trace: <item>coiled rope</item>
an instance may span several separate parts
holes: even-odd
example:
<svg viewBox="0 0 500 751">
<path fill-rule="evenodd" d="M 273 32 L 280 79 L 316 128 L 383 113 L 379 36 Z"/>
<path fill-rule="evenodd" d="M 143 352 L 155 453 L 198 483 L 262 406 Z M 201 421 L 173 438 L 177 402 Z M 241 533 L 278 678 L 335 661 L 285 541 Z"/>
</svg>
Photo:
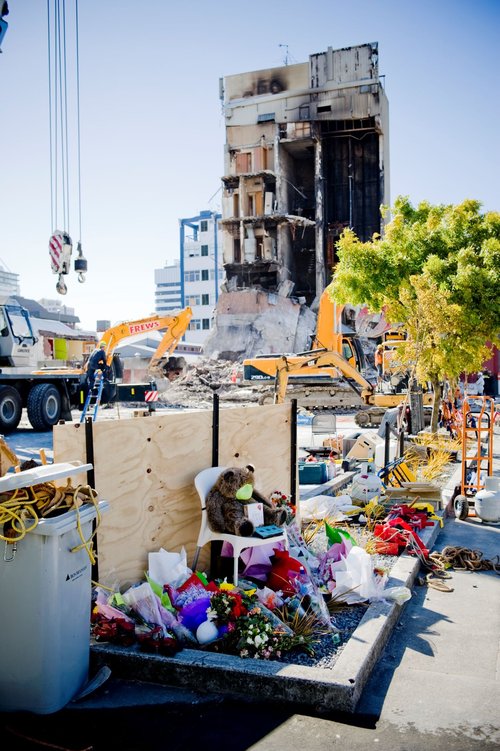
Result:
<svg viewBox="0 0 500 751">
<path fill-rule="evenodd" d="M 66 511 L 76 511 L 76 527 L 82 543 L 70 550 L 76 552 L 82 549 L 86 550 L 92 565 L 96 562 L 92 541 L 101 520 L 96 491 L 88 485 L 80 485 L 73 489 L 69 479 L 66 486 L 58 487 L 52 482 L 41 483 L 28 487 L 0 493 L 0 525 L 4 532 L 0 532 L 0 539 L 12 545 L 16 544 L 26 537 L 26 535 L 36 527 L 41 519 L 55 516 Z M 80 506 L 91 503 L 96 511 L 96 523 L 90 537 L 86 540 L 83 533 L 80 515 Z"/>
<path fill-rule="evenodd" d="M 457 570 L 483 571 L 492 570 L 500 575 L 500 556 L 496 555 L 492 560 L 484 559 L 482 551 L 454 546 L 446 546 L 440 553 L 436 552 L 431 553 L 429 557 L 435 565 L 443 569 L 450 568 Z"/>
</svg>

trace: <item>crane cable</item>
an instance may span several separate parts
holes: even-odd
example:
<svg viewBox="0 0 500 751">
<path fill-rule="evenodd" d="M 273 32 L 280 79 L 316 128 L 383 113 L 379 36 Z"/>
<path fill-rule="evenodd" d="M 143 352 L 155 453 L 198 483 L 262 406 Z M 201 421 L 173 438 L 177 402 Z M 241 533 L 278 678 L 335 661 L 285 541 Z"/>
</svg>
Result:
<svg viewBox="0 0 500 751">
<path fill-rule="evenodd" d="M 64 229 L 69 235 L 70 227 L 70 146 L 69 141 L 68 98 L 67 33 L 66 0 L 47 0 L 47 39 L 48 51 L 49 127 L 50 188 L 51 210 L 51 231 L 54 231 L 59 222 L 60 202 Z M 79 39 L 79 13 L 78 0 L 75 0 L 75 64 L 76 86 L 76 175 L 77 193 L 79 243 L 81 245 L 82 223 L 81 178 L 80 88 Z"/>
</svg>

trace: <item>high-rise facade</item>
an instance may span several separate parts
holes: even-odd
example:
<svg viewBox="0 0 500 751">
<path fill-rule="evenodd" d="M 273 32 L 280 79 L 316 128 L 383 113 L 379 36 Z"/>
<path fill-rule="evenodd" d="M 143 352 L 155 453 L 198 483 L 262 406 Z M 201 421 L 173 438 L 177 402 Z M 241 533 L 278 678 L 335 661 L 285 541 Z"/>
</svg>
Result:
<svg viewBox="0 0 500 751">
<path fill-rule="evenodd" d="M 226 135 L 222 209 L 223 253 L 226 280 L 216 312 L 216 329 L 206 346 L 207 351 L 232 352 L 234 356 L 304 349 L 310 344 L 311 322 L 323 291 L 330 282 L 336 259 L 336 244 L 343 230 L 350 226 L 363 241 L 382 231 L 381 205 L 389 205 L 388 103 L 379 73 L 377 43 L 312 54 L 307 62 L 227 76 L 221 80 L 221 96 L 225 115 Z"/>
<path fill-rule="evenodd" d="M 165 314 L 188 306 L 192 308 L 193 316 L 185 339 L 192 343 L 203 343 L 213 327 L 213 312 L 218 300 L 219 290 L 224 277 L 221 253 L 221 232 L 219 228 L 220 213 L 206 210 L 195 216 L 179 220 L 180 234 L 179 260 L 172 264 L 155 270 L 155 309 L 158 314 Z"/>
</svg>

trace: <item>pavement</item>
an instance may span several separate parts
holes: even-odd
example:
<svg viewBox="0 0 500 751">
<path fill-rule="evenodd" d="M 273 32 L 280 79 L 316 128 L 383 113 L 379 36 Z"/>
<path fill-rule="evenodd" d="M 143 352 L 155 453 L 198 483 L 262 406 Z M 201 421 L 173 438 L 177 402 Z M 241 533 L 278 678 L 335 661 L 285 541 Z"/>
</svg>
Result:
<svg viewBox="0 0 500 751">
<path fill-rule="evenodd" d="M 252 664 L 246 672 L 233 673 L 231 666 L 225 673 L 207 659 L 190 685 L 182 685 L 186 664 L 174 670 L 178 685 L 161 685 L 148 661 L 136 662 L 129 674 L 108 652 L 100 664 L 111 666 L 111 674 L 99 688 L 51 715 L 24 713 L 0 713 L 0 727 L 10 749 L 56 748 L 73 749 L 197 749 L 281 751 L 338 749 L 382 749 L 389 751 L 487 751 L 500 748 L 500 577 L 493 571 L 452 570 L 448 583 L 452 591 L 444 592 L 418 583 L 420 567 L 406 555 L 395 575 L 411 584 L 412 595 L 406 605 L 392 607 L 375 602 L 374 616 L 350 640 L 344 652 L 350 665 L 342 677 L 313 691 L 314 700 L 301 704 L 292 687 L 304 679 L 296 675 L 286 676 L 280 685 L 290 684 L 289 695 L 280 696 L 275 673 L 263 671 L 259 680 Z M 444 527 L 433 527 L 431 545 L 436 552 L 449 545 L 480 551 L 484 560 L 494 560 L 500 550 L 500 524 L 486 523 L 471 515 L 464 521 L 446 517 Z M 494 475 L 500 476 L 500 435 L 495 433 Z M 94 670 L 100 663 L 93 655 Z"/>
</svg>

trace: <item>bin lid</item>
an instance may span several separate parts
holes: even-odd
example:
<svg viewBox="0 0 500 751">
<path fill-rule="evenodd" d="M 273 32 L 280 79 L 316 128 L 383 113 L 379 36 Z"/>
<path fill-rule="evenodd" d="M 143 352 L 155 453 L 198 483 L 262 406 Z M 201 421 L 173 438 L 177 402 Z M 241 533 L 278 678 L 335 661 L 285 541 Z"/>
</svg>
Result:
<svg viewBox="0 0 500 751">
<path fill-rule="evenodd" d="M 0 478 L 0 492 L 21 488 L 28 487 L 44 482 L 48 482 L 70 476 L 76 474 L 90 471 L 93 467 L 91 463 L 83 464 L 77 460 L 73 462 L 66 462 L 43 465 L 19 472 L 11 473 L 7 474 Z"/>
</svg>

